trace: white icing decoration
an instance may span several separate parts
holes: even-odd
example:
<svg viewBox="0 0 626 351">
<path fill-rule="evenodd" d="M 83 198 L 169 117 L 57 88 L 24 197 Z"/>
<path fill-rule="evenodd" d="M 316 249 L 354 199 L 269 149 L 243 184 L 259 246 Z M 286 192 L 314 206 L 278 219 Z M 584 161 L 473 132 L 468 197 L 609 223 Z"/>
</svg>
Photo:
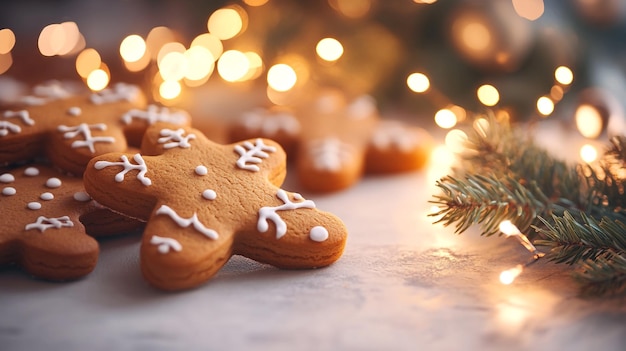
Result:
<svg viewBox="0 0 626 351">
<path fill-rule="evenodd" d="M 181 110 L 173 113 L 166 107 L 161 107 L 150 104 L 146 110 L 133 109 L 129 111 L 122 116 L 122 121 L 126 124 L 130 124 L 134 118 L 145 120 L 150 125 L 151 125 L 157 122 L 166 122 L 180 125 L 189 120 L 189 115 L 185 112 Z"/>
<path fill-rule="evenodd" d="M 6 196 L 11 196 L 16 194 L 16 189 L 12 187 L 6 187 L 2 189 L 2 194 Z"/>
<path fill-rule="evenodd" d="M 242 124 L 247 130 L 254 131 L 260 131 L 263 135 L 270 136 L 274 135 L 281 131 L 291 135 L 297 134 L 300 130 L 301 127 L 299 121 L 292 115 L 284 112 L 271 114 L 271 113 L 263 109 L 258 108 L 251 111 L 245 112 L 242 116 Z"/>
<path fill-rule="evenodd" d="M 115 182 L 121 182 L 125 179 L 125 174 L 132 170 L 137 170 L 139 171 L 136 177 L 143 185 L 148 186 L 152 184 L 151 179 L 145 176 L 148 170 L 144 160 L 139 153 L 138 153 L 133 156 L 133 160 L 138 164 L 131 164 L 126 155 L 122 155 L 121 158 L 122 162 L 97 161 L 93 167 L 100 170 L 106 167 L 113 166 L 122 166 L 125 168 L 115 176 Z"/>
<path fill-rule="evenodd" d="M 54 199 L 54 195 L 52 193 L 48 192 L 45 192 L 40 195 L 40 199 L 45 201 L 49 201 Z"/>
<path fill-rule="evenodd" d="M 275 222 L 276 230 L 276 238 L 279 239 L 287 233 L 287 226 L 283 219 L 275 212 L 285 210 L 290 210 L 302 208 L 316 208 L 315 203 L 311 200 L 304 200 L 301 195 L 297 193 L 293 195 L 295 200 L 299 200 L 301 202 L 292 202 L 288 197 L 287 192 L 280 188 L 277 193 L 278 198 L 283 201 L 283 205 L 272 207 L 262 207 L 259 211 L 259 218 L 257 224 L 257 230 L 260 232 L 266 232 L 269 228 L 269 221 Z"/>
<path fill-rule="evenodd" d="M 178 147 L 183 148 L 188 148 L 192 146 L 188 141 L 195 139 L 197 135 L 191 133 L 186 136 L 182 136 L 185 134 L 185 130 L 181 128 L 176 130 L 166 129 L 162 129 L 160 132 L 161 138 L 158 139 L 158 143 L 164 144 L 163 147 L 167 149 Z"/>
<path fill-rule="evenodd" d="M 50 188 L 57 188 L 61 186 L 62 184 L 61 180 L 58 178 L 52 177 L 54 178 L 49 178 L 46 182 L 46 186 Z"/>
<path fill-rule="evenodd" d="M 91 198 L 86 192 L 82 191 L 78 192 L 76 192 L 73 196 L 73 198 L 77 201 L 82 202 L 86 202 L 91 200 Z"/>
<path fill-rule="evenodd" d="M 74 223 L 70 219 L 68 216 L 64 216 L 55 218 L 48 218 L 43 216 L 39 216 L 36 222 L 25 225 L 25 230 L 36 229 L 40 230 L 42 232 L 50 228 L 54 228 L 57 229 L 63 227 L 73 227 Z"/>
<path fill-rule="evenodd" d="M 102 123 L 95 124 L 89 125 L 85 123 L 82 123 L 77 126 L 71 127 L 63 125 L 58 126 L 58 131 L 64 133 L 64 137 L 68 139 L 76 137 L 78 134 L 82 134 L 85 140 L 76 140 L 72 142 L 72 148 L 88 147 L 91 152 L 94 153 L 95 149 L 94 145 L 96 142 L 113 143 L 115 142 L 115 138 L 106 136 L 99 136 L 95 137 L 91 135 L 91 130 L 98 130 L 103 131 L 107 129 L 106 124 Z"/>
<path fill-rule="evenodd" d="M 170 250 L 174 250 L 174 251 L 178 252 L 182 251 L 182 245 L 176 240 L 172 238 L 163 237 L 155 235 L 151 237 L 150 243 L 153 245 L 158 245 L 157 250 L 162 254 L 166 254 L 170 252 Z"/>
<path fill-rule="evenodd" d="M 117 83 L 111 88 L 102 90 L 102 91 L 92 94 L 90 98 L 91 102 L 97 105 L 114 102 L 125 101 L 132 102 L 140 92 L 139 88 L 137 86 L 123 83 Z"/>
<path fill-rule="evenodd" d="M 72 94 L 68 87 L 61 82 L 57 80 L 52 80 L 47 82 L 40 84 L 34 87 L 33 90 L 34 95 L 24 97 L 20 99 L 21 102 L 28 105 L 42 105 L 48 102 L 54 100 L 69 98 Z"/>
<path fill-rule="evenodd" d="M 413 132 L 409 129 L 404 127 L 401 123 L 397 123 L 393 121 L 384 121 L 379 124 L 379 127 L 375 130 L 371 140 L 372 145 L 380 150 L 389 149 L 394 147 L 402 151 L 407 152 L 411 150 L 418 144 L 419 140 L 417 133 Z"/>
<path fill-rule="evenodd" d="M 215 200 L 217 196 L 217 194 L 214 190 L 208 189 L 206 190 L 204 190 L 202 194 L 202 197 L 208 200 Z"/>
<path fill-rule="evenodd" d="M 208 170 L 206 166 L 200 165 L 195 168 L 195 173 L 198 175 L 203 176 L 207 174 L 208 174 Z"/>
<path fill-rule="evenodd" d="M 308 152 L 312 159 L 314 168 L 318 170 L 333 172 L 339 171 L 348 160 L 352 157 L 354 150 L 351 145 L 343 142 L 336 138 L 328 138 L 311 140 L 308 144 Z"/>
<path fill-rule="evenodd" d="M 80 107 L 74 106 L 75 107 L 70 107 L 67 111 L 68 114 L 72 116 L 78 116 L 82 114 L 82 110 Z"/>
<path fill-rule="evenodd" d="M 39 175 L 39 169 L 35 167 L 29 167 L 24 170 L 24 175 L 32 177 L 33 176 L 35 176 Z"/>
<path fill-rule="evenodd" d="M 28 208 L 32 210 L 37 210 L 41 209 L 42 206 L 41 203 L 37 202 L 29 202 L 27 205 Z"/>
<path fill-rule="evenodd" d="M 257 138 L 254 145 L 248 141 L 244 141 L 240 146 L 239 144 L 234 146 L 235 151 L 241 156 L 236 163 L 238 167 L 245 170 L 254 171 L 259 171 L 260 169 L 256 164 L 261 163 L 263 158 L 269 157 L 269 154 L 266 152 L 276 152 L 276 147 L 268 146 L 264 144 L 262 139 Z"/>
<path fill-rule="evenodd" d="M 362 119 L 370 116 L 376 114 L 376 103 L 374 98 L 368 95 L 364 95 L 354 100 L 354 101 L 349 104 L 346 111 L 349 118 L 358 119 Z"/>
<path fill-rule="evenodd" d="M 22 110 L 18 111 L 5 111 L 3 115 L 4 119 L 19 117 L 24 124 L 31 126 L 35 124 L 34 120 L 30 118 L 29 112 L 26 110 Z M 19 125 L 12 123 L 8 121 L 0 121 L 0 137 L 8 135 L 10 133 L 16 134 L 21 132 L 21 128 Z"/>
<path fill-rule="evenodd" d="M 322 226 L 315 226 L 310 230 L 309 235 L 310 239 L 317 242 L 321 242 L 327 240 L 329 236 L 328 230 Z"/>
<path fill-rule="evenodd" d="M 162 205 L 156 212 L 157 215 L 162 214 L 168 215 L 171 219 L 175 221 L 178 225 L 185 228 L 191 226 L 198 231 L 207 237 L 214 240 L 218 239 L 219 235 L 215 230 L 207 228 L 200 222 L 195 211 L 191 218 L 183 218 L 178 215 L 173 209 L 166 205 Z"/>
<path fill-rule="evenodd" d="M 0 176 L 0 182 L 5 183 L 9 183 L 15 181 L 15 177 L 11 174 L 9 173 L 5 173 L 1 175 Z"/>
</svg>

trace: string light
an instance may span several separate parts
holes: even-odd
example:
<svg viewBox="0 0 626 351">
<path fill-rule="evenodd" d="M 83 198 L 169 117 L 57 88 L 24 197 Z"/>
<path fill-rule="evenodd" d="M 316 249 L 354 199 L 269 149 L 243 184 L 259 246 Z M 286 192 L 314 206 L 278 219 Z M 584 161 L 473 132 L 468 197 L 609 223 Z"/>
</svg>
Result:
<svg viewBox="0 0 626 351">
<path fill-rule="evenodd" d="M 129 35 L 122 40 L 119 51 L 121 58 L 127 62 L 134 62 L 139 61 L 143 57 L 146 52 L 147 47 L 146 43 L 142 37 L 138 35 Z"/>
<path fill-rule="evenodd" d="M 490 107 L 494 106 L 498 103 L 500 98 L 498 90 L 494 86 L 487 84 L 480 86 L 477 90 L 477 96 L 480 102 L 484 105 Z"/>
<path fill-rule="evenodd" d="M 331 38 L 324 38 L 317 43 L 316 48 L 316 52 L 319 57 L 324 60 L 329 62 L 333 62 L 338 60 L 343 54 L 344 50 L 342 45 L 337 39 Z"/>
<path fill-rule="evenodd" d="M 539 251 L 521 231 L 509 220 L 503 220 L 499 226 L 499 230 L 505 235 L 514 237 L 533 255 L 530 261 L 523 265 L 519 264 L 514 267 L 501 272 L 500 277 L 500 281 L 502 284 L 509 285 L 522 273 L 525 267 L 527 267 L 535 262 L 540 258 L 545 256 L 545 253 Z"/>
<path fill-rule="evenodd" d="M 245 10 L 239 6 L 233 6 L 225 8 L 219 9 L 211 14 L 207 22 L 207 27 L 209 32 L 215 35 L 222 40 L 227 40 L 232 38 L 243 32 L 245 21 L 244 17 L 247 17 Z"/>
<path fill-rule="evenodd" d="M 282 92 L 290 90 L 296 84 L 297 80 L 297 76 L 295 70 L 290 66 L 286 64 L 276 64 L 269 69 L 267 75 L 267 81 L 269 86 L 273 89 L 277 91 Z"/>
<path fill-rule="evenodd" d="M 99 91 L 103 89 L 108 85 L 109 81 L 109 76 L 107 72 L 102 68 L 98 68 L 98 69 L 91 71 L 86 80 L 88 87 L 93 91 Z"/>
<path fill-rule="evenodd" d="M 599 110 L 595 107 L 589 104 L 581 104 L 576 108 L 575 113 L 575 122 L 578 130 L 584 137 L 592 139 L 598 137 L 601 133 L 603 128 L 603 124 L 602 117 Z"/>
<path fill-rule="evenodd" d="M 584 144 L 581 148 L 579 153 L 582 160 L 587 163 L 590 163 L 596 160 L 598 156 L 598 152 L 595 147 L 589 144 Z"/>
<path fill-rule="evenodd" d="M 556 81 L 563 85 L 570 85 L 573 81 L 573 77 L 574 79 L 573 73 L 570 68 L 569 68 L 565 66 L 561 66 L 557 67 L 554 74 L 555 76 Z"/>
<path fill-rule="evenodd" d="M 457 124 L 457 117 L 455 113 L 449 109 L 442 109 L 437 111 L 434 117 L 436 124 L 440 127 L 445 129 L 449 129 L 453 127 Z"/>
<path fill-rule="evenodd" d="M 422 93 L 428 90 L 430 86 L 430 82 L 428 78 L 424 73 L 411 73 L 407 78 L 406 83 L 410 90 L 417 93 Z"/>
<path fill-rule="evenodd" d="M 538 99 L 536 104 L 538 112 L 544 116 L 548 116 L 553 112 L 555 107 L 554 103 L 550 98 L 546 96 L 543 96 Z"/>
</svg>

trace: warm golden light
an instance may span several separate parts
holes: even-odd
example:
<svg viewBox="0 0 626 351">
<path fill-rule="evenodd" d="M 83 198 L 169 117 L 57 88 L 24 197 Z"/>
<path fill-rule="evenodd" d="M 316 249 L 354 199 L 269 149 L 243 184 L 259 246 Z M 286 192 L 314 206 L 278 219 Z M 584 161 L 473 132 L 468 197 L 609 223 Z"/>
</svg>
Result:
<svg viewBox="0 0 626 351">
<path fill-rule="evenodd" d="M 256 6 L 261 6 L 267 3 L 269 1 L 267 0 L 244 0 L 244 3 L 249 6 L 255 7 Z"/>
<path fill-rule="evenodd" d="M 207 26 L 209 33 L 213 34 L 222 40 L 227 40 L 232 38 L 239 34 L 244 29 L 244 19 L 241 14 L 245 15 L 245 12 L 241 7 L 232 7 L 219 9 L 212 13 L 208 19 Z"/>
<path fill-rule="evenodd" d="M 500 282 L 505 285 L 509 285 L 513 283 L 516 278 L 523 272 L 523 267 L 522 265 L 518 265 L 502 272 L 501 273 L 499 277 Z"/>
<path fill-rule="evenodd" d="M 100 54 L 96 50 L 92 48 L 88 48 L 80 52 L 77 57 L 75 65 L 78 74 L 83 78 L 88 78 L 89 74 L 100 67 L 102 63 Z"/>
<path fill-rule="evenodd" d="M 564 92 L 563 88 L 558 85 L 553 85 L 550 91 L 550 97 L 555 101 L 559 101 L 563 98 L 564 94 Z"/>
<path fill-rule="evenodd" d="M 146 38 L 146 44 L 147 50 L 150 54 L 152 59 L 157 59 L 162 47 L 166 44 L 175 41 L 175 35 L 173 31 L 167 27 L 163 26 L 159 26 L 151 29 L 149 33 Z"/>
<path fill-rule="evenodd" d="M 428 78 L 425 74 L 421 73 L 411 73 L 407 78 L 406 83 L 410 90 L 417 93 L 422 93 L 428 90 L 430 86 L 430 83 Z"/>
<path fill-rule="evenodd" d="M 603 129 L 603 120 L 599 110 L 593 106 L 588 104 L 582 104 L 577 107 L 575 114 L 575 122 L 578 130 L 584 137 L 589 138 L 597 138 L 601 133 Z"/>
<path fill-rule="evenodd" d="M 108 85 L 109 81 L 109 77 L 108 73 L 104 70 L 99 68 L 91 72 L 88 76 L 86 82 L 89 88 L 93 91 L 99 91 L 103 89 Z"/>
<path fill-rule="evenodd" d="M 508 236 L 516 235 L 520 235 L 522 234 L 518 228 L 518 227 L 513 224 L 510 220 L 503 220 L 499 225 L 499 230 L 504 234 Z"/>
<path fill-rule="evenodd" d="M 186 50 L 185 46 L 182 43 L 178 42 L 168 42 L 161 46 L 161 47 L 158 52 L 156 59 L 157 60 L 157 64 L 161 64 L 160 63 L 164 57 L 173 52 L 178 52 L 176 53 L 184 54 Z"/>
<path fill-rule="evenodd" d="M 11 53 L 6 53 L 8 54 L 0 54 L 0 74 L 2 74 L 9 70 L 10 67 L 12 66 L 13 60 Z"/>
<path fill-rule="evenodd" d="M 208 49 L 202 46 L 194 46 L 187 50 L 184 54 L 187 64 L 187 71 L 184 78 L 191 80 L 201 80 L 212 73 L 214 69 L 214 57 Z"/>
<path fill-rule="evenodd" d="M 437 111 L 434 117 L 436 124 L 440 127 L 445 129 L 449 129 L 453 127 L 457 124 L 457 117 L 454 112 L 448 109 L 442 109 Z"/>
<path fill-rule="evenodd" d="M 175 81 L 163 81 L 159 86 L 159 95 L 163 98 L 169 100 L 175 99 L 175 98 L 179 96 L 182 90 L 182 88 L 179 82 Z"/>
<path fill-rule="evenodd" d="M 165 81 L 177 81 L 183 79 L 187 74 L 188 70 L 188 66 L 187 59 L 184 53 L 174 51 L 166 54 L 163 58 L 159 60 L 158 65 L 161 76 Z"/>
<path fill-rule="evenodd" d="M 191 43 L 190 47 L 198 46 L 202 46 L 210 51 L 215 61 L 222 55 L 223 51 L 223 45 L 220 39 L 216 36 L 210 33 L 203 33 L 194 38 L 194 39 Z"/>
<path fill-rule="evenodd" d="M 598 152 L 596 148 L 590 144 L 586 144 L 581 147 L 580 152 L 580 156 L 583 161 L 587 163 L 590 163 L 596 160 L 598 156 Z"/>
<path fill-rule="evenodd" d="M 297 80 L 297 76 L 295 70 L 290 66 L 286 64 L 276 64 L 269 69 L 267 75 L 267 81 L 269 86 L 273 89 L 280 92 L 284 92 L 290 90 L 296 84 Z"/>
<path fill-rule="evenodd" d="M 544 96 L 543 96 L 538 99 L 536 104 L 538 112 L 543 115 L 546 116 L 550 115 L 554 110 L 555 106 L 553 101 L 548 97 Z"/>
<path fill-rule="evenodd" d="M 333 38 L 324 38 L 317 43 L 316 48 L 316 52 L 318 56 L 322 59 L 326 61 L 333 62 L 338 60 L 343 54 L 344 50 L 342 44 L 337 40 Z"/>
<path fill-rule="evenodd" d="M 461 31 L 461 37 L 462 41 L 468 49 L 475 51 L 484 51 L 490 46 L 491 42 L 491 34 L 486 26 L 480 22 L 477 21 L 473 22 L 469 22 L 465 24 Z"/>
<path fill-rule="evenodd" d="M 333 9 L 347 17 L 352 18 L 359 18 L 365 16 L 370 10 L 372 5 L 370 0 L 328 0 L 329 4 Z"/>
<path fill-rule="evenodd" d="M 573 73 L 570 68 L 569 68 L 565 66 L 559 66 L 555 71 L 554 75 L 556 80 L 561 84 L 564 85 L 568 85 L 572 83 L 573 81 Z"/>
<path fill-rule="evenodd" d="M 544 11 L 544 4 L 543 0 L 513 0 L 513 5 L 515 12 L 521 17 L 533 21 L 541 17 Z"/>
<path fill-rule="evenodd" d="M 124 60 L 127 62 L 134 62 L 138 61 L 145 55 L 147 47 L 146 43 L 142 37 L 138 35 L 130 35 L 125 38 L 121 42 L 119 51 L 122 58 Z"/>
<path fill-rule="evenodd" d="M 0 30 L 0 55 L 8 54 L 13 48 L 15 44 L 15 40 L 16 40 L 14 32 L 10 29 L 6 28 Z"/>
<path fill-rule="evenodd" d="M 461 122 L 465 120 L 467 115 L 467 113 L 465 109 L 460 106 L 456 105 L 451 105 L 446 108 L 448 109 L 452 112 L 453 112 L 456 117 L 457 122 Z"/>
<path fill-rule="evenodd" d="M 248 71 L 244 77 L 242 77 L 242 80 L 252 80 L 258 78 L 261 74 L 263 70 L 263 62 L 261 56 L 255 52 L 246 52 L 245 55 L 249 63 L 249 67 Z"/>
<path fill-rule="evenodd" d="M 498 103 L 500 98 L 498 90 L 494 86 L 486 84 L 481 86 L 477 90 L 477 96 L 479 100 L 483 105 L 488 106 L 494 106 Z"/>
<path fill-rule="evenodd" d="M 66 55 L 72 52 L 81 42 L 82 37 L 75 22 L 64 22 L 59 24 L 51 24 L 44 27 L 40 33 L 38 40 L 38 47 L 41 54 L 45 56 Z"/>
<path fill-rule="evenodd" d="M 455 153 L 460 153 L 466 149 L 466 143 L 468 139 L 467 134 L 461 130 L 457 129 L 453 129 L 446 134 L 445 139 L 445 144 L 447 148 L 451 151 Z"/>
<path fill-rule="evenodd" d="M 239 80 L 247 74 L 249 70 L 249 60 L 243 52 L 235 50 L 229 50 L 224 52 L 217 63 L 217 71 L 221 78 L 229 82 L 234 82 Z"/>
</svg>

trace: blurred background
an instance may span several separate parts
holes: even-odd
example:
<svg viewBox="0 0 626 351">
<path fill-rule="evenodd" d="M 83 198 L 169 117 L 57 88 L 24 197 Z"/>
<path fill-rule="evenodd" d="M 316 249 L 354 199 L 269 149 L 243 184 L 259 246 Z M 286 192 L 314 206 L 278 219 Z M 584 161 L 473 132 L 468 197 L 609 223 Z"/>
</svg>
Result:
<svg viewBox="0 0 626 351">
<path fill-rule="evenodd" d="M 469 113 L 494 107 L 521 121 L 551 117 L 574 125 L 585 137 L 596 138 L 607 133 L 625 133 L 623 113 L 626 97 L 626 2 L 618 0 L 328 0 L 307 1 L 285 0 L 244 0 L 240 1 L 96 0 L 34 1 L 4 1 L 0 6 L 0 98 L 8 102 L 20 91 L 49 79 L 83 82 L 86 89 L 100 90 L 117 81 L 133 82 L 144 87 L 154 100 L 165 105 L 189 106 L 190 102 L 213 100 L 212 104 L 242 104 L 244 98 L 252 104 L 276 105 L 289 104 L 321 87 L 337 87 L 350 96 L 369 94 L 375 97 L 381 110 L 405 115 L 419 124 L 451 128 Z"/>
</svg>

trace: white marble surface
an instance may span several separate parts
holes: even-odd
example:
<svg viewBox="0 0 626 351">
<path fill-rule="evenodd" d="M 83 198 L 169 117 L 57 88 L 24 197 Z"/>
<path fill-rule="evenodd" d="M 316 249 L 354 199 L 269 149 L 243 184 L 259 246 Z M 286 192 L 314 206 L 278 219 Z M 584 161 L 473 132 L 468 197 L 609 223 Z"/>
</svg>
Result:
<svg viewBox="0 0 626 351">
<path fill-rule="evenodd" d="M 99 264 L 93 274 L 77 282 L 59 284 L 32 280 L 13 268 L 0 271 L 0 350 L 11 350 L 372 350 L 623 350 L 626 346 L 626 306 L 624 299 L 589 300 L 577 297 L 577 285 L 570 277 L 568 267 L 540 262 L 526 270 L 513 285 L 505 286 L 498 282 L 499 272 L 527 260 L 527 252 L 512 239 L 479 237 L 474 231 L 457 236 L 450 229 L 435 225 L 426 215 L 436 179 L 443 169 L 435 167 L 430 170 L 394 176 L 367 177 L 353 188 L 331 195 L 303 194 L 314 201 L 319 208 L 335 213 L 345 221 L 350 233 L 344 256 L 335 264 L 324 269 L 304 271 L 283 271 L 234 256 L 213 280 L 195 290 L 174 293 L 156 291 L 142 280 L 138 265 L 139 235 L 103 240 Z M 295 191 L 295 185 L 288 182 L 283 188 Z"/>
</svg>

